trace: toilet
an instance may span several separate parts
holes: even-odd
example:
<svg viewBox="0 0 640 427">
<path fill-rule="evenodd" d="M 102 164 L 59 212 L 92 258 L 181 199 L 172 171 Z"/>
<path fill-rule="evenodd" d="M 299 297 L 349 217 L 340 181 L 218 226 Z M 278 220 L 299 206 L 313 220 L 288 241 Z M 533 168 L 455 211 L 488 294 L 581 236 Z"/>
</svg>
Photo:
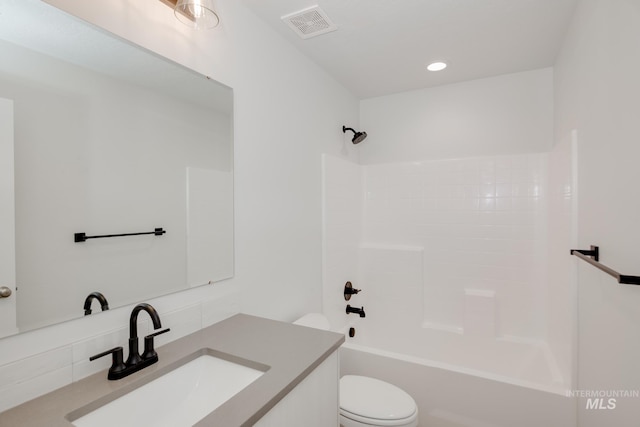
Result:
<svg viewBox="0 0 640 427">
<path fill-rule="evenodd" d="M 418 427 L 418 411 L 415 401 L 408 393 L 396 386 L 378 379 L 356 375 L 344 375 L 340 380 L 339 390 L 340 396 L 339 409 L 340 426 L 345 427 L 363 427 L 382 426 L 405 427 Z M 325 330 L 330 330 L 330 323 L 324 315 L 319 313 L 310 313 L 295 321 L 294 324 Z"/>
</svg>

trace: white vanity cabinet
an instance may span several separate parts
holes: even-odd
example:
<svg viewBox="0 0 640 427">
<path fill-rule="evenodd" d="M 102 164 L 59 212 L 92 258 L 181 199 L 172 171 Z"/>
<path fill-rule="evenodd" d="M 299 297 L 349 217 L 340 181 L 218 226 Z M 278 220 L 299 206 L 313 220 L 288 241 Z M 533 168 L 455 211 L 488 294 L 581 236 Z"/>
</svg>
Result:
<svg viewBox="0 0 640 427">
<path fill-rule="evenodd" d="M 253 426 L 260 427 L 337 427 L 339 423 L 339 393 L 339 365 L 338 350 L 336 350 L 263 417 Z"/>
</svg>

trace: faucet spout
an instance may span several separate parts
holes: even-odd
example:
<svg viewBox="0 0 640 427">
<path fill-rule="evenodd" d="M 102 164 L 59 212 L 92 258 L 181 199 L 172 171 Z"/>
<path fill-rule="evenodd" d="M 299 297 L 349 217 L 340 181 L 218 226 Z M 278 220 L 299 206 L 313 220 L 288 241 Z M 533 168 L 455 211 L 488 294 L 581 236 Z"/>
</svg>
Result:
<svg viewBox="0 0 640 427">
<path fill-rule="evenodd" d="M 146 311 L 149 315 L 154 325 L 154 329 L 158 329 L 162 327 L 160 318 L 155 308 L 147 303 L 141 303 L 136 305 L 132 311 L 130 317 L 130 339 L 133 338 L 138 339 L 137 328 L 137 324 L 138 314 L 142 311 Z"/>
<path fill-rule="evenodd" d="M 159 315 L 154 307 L 147 303 L 140 303 L 134 307 L 131 313 L 130 320 L 130 335 L 128 345 L 129 343 L 129 354 L 126 363 L 127 366 L 131 366 L 138 365 L 142 360 L 142 359 L 139 353 L 137 325 L 138 315 L 141 311 L 146 311 L 149 315 L 154 325 L 154 329 L 158 329 L 162 327 Z"/>
</svg>

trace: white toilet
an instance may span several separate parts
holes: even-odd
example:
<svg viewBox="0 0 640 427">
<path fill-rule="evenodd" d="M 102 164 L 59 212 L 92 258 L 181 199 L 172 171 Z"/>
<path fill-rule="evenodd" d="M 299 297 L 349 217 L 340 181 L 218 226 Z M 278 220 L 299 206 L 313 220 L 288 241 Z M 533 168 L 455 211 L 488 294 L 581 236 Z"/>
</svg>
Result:
<svg viewBox="0 0 640 427">
<path fill-rule="evenodd" d="M 344 427 L 390 426 L 397 427 L 417 427 L 418 413 L 417 407 L 413 398 L 403 390 L 389 383 L 373 378 L 354 375 L 345 375 L 340 380 L 340 424 Z M 294 324 L 326 330 L 330 330 L 330 324 L 327 318 L 319 313 L 310 313 L 295 321 Z"/>
</svg>

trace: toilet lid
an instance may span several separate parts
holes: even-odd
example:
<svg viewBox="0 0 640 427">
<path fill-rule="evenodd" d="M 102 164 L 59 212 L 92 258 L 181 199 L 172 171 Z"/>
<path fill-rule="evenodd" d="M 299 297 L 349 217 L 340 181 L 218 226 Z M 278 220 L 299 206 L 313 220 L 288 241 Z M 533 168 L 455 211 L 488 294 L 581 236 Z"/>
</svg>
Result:
<svg viewBox="0 0 640 427">
<path fill-rule="evenodd" d="M 360 417 L 381 420 L 398 420 L 412 417 L 416 412 L 416 404 L 412 397 L 401 389 L 393 385 L 374 378 L 352 375 L 345 375 L 340 380 L 340 406 L 342 410 Z"/>
</svg>

